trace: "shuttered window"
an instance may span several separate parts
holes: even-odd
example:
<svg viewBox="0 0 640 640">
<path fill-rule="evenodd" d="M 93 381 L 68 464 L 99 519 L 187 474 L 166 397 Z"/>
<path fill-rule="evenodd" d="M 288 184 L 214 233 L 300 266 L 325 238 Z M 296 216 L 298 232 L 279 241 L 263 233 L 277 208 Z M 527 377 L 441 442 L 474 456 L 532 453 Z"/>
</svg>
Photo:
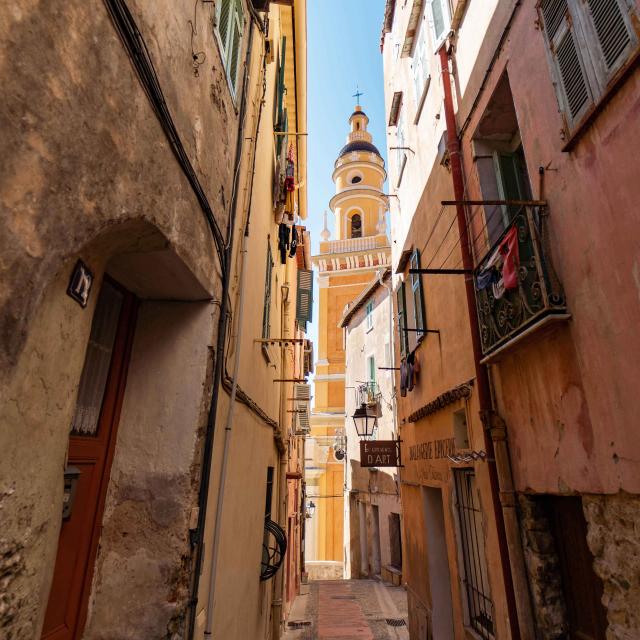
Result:
<svg viewBox="0 0 640 640">
<path fill-rule="evenodd" d="M 227 73 L 227 77 L 233 96 L 237 94 L 238 74 L 244 24 L 244 15 L 242 5 L 242 0 L 219 0 L 216 11 L 216 29 L 220 44 L 223 64 Z"/>
<path fill-rule="evenodd" d="M 418 338 L 423 337 L 425 327 L 426 329 L 424 302 L 424 295 L 423 291 L 422 278 L 421 274 L 414 273 L 410 275 L 413 296 L 415 329 L 418 330 L 416 334 Z M 412 269 L 420 269 L 420 254 L 419 250 L 415 249 L 411 256 L 410 264 Z"/>
<path fill-rule="evenodd" d="M 270 245 L 268 241 L 267 248 L 267 258 L 265 282 L 265 288 L 263 314 L 262 339 L 270 338 L 270 313 L 271 305 L 272 283 L 272 274 L 274 264 Z"/>
<path fill-rule="evenodd" d="M 429 0 L 430 17 L 430 21 L 434 43 L 433 43 L 434 49 L 437 49 L 448 33 L 450 28 L 451 20 L 449 0 Z"/>
<path fill-rule="evenodd" d="M 540 12 L 555 78 L 556 92 L 569 129 L 574 129 L 606 91 L 609 85 L 637 45 L 638 40 L 632 28 L 627 0 L 541 0 Z"/>
<path fill-rule="evenodd" d="M 407 326 L 406 294 L 405 283 L 402 282 L 397 291 L 398 326 L 399 336 L 400 352 L 402 357 L 406 356 L 409 350 Z"/>
<path fill-rule="evenodd" d="M 285 105 L 285 96 L 286 92 L 285 79 L 286 45 L 286 37 L 282 36 L 279 54 L 279 64 L 277 74 L 277 81 L 275 103 L 274 125 L 276 132 L 286 132 L 288 129 L 288 124 L 287 111 Z M 279 155 L 283 146 L 286 148 L 286 136 L 276 136 L 276 154 Z"/>
<path fill-rule="evenodd" d="M 401 183 L 407 159 L 405 136 L 405 122 L 404 109 L 401 109 L 397 125 L 396 161 L 397 179 L 396 187 L 399 187 Z"/>
<path fill-rule="evenodd" d="M 296 318 L 302 330 L 306 332 L 306 324 L 312 320 L 313 294 L 313 273 L 311 270 L 299 269 L 297 273 L 297 288 L 296 311 Z"/>
</svg>

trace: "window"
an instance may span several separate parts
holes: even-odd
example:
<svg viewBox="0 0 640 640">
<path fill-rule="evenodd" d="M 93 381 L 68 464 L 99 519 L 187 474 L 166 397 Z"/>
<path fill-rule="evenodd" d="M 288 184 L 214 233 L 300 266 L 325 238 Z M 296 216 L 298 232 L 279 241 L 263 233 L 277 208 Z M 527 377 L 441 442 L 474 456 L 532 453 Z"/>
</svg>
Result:
<svg viewBox="0 0 640 640">
<path fill-rule="evenodd" d="M 366 305 L 366 326 L 367 330 L 372 329 L 373 327 L 373 301 L 369 301 Z"/>
<path fill-rule="evenodd" d="M 414 52 L 412 64 L 413 77 L 415 93 L 416 113 L 414 124 L 418 122 L 430 83 L 430 76 L 428 72 L 428 57 L 427 59 L 428 50 L 426 40 L 426 29 L 421 25 L 416 46 Z"/>
<path fill-rule="evenodd" d="M 397 291 L 398 324 L 400 349 L 401 357 L 406 357 L 409 351 L 406 310 L 406 294 L 405 283 L 402 282 Z"/>
<path fill-rule="evenodd" d="M 628 0 L 543 0 L 539 5 L 555 81 L 556 93 L 569 130 L 573 129 L 587 114 L 598 100 L 603 96 L 611 81 L 627 60 L 638 43 L 638 39 L 633 29 Z"/>
<path fill-rule="evenodd" d="M 455 480 L 456 494 L 456 504 L 460 529 L 459 541 L 464 567 L 464 577 L 463 582 L 467 598 L 466 623 L 484 639 L 492 639 L 494 632 L 494 613 L 490 592 L 486 559 L 483 517 L 479 499 L 479 494 L 474 471 L 471 469 L 453 470 Z"/>
<path fill-rule="evenodd" d="M 414 319 L 415 323 L 414 328 L 418 330 L 417 335 L 418 339 L 425 335 L 424 330 L 426 327 L 424 305 L 424 297 L 422 283 L 422 275 L 414 272 L 410 277 L 413 296 L 414 310 Z M 411 269 L 420 269 L 420 252 L 416 248 L 411 255 L 410 266 Z"/>
<path fill-rule="evenodd" d="M 407 160 L 405 136 L 404 126 L 405 126 L 404 110 L 401 109 L 397 125 L 396 148 L 396 158 L 397 180 L 396 187 L 399 187 L 401 183 L 403 174 Z"/>
<path fill-rule="evenodd" d="M 368 378 L 369 382 L 376 382 L 376 370 L 375 357 L 370 355 L 367 359 Z"/>
<path fill-rule="evenodd" d="M 350 224 L 351 226 L 351 233 L 350 238 L 358 238 L 362 237 L 362 227 L 361 216 L 356 213 L 351 216 Z"/>
<path fill-rule="evenodd" d="M 216 18 L 216 31 L 219 38 L 223 62 L 232 94 L 235 98 L 237 91 L 238 72 L 244 22 L 244 16 L 242 6 L 242 0 L 220 0 L 217 5 Z"/>
<path fill-rule="evenodd" d="M 447 35 L 449 31 L 451 19 L 449 3 L 449 0 L 429 0 L 429 15 L 433 39 L 434 49 L 438 49 L 440 45 Z"/>
<path fill-rule="evenodd" d="M 267 248 L 267 258 L 265 282 L 265 289 L 263 313 L 263 317 L 262 338 L 265 339 L 270 337 L 270 318 L 271 298 L 272 286 L 271 288 L 273 266 L 274 266 L 270 244 L 268 241 Z"/>
<path fill-rule="evenodd" d="M 351 180 L 351 184 L 356 184 L 361 182 L 362 181 L 362 177 L 358 175 L 355 175 Z"/>
</svg>

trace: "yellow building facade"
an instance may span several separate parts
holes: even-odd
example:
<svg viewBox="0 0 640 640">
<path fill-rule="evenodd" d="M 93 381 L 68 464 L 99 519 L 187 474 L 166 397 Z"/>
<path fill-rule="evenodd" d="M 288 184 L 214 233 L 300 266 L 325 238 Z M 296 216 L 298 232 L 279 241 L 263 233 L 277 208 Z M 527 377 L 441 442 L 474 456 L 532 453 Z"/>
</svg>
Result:
<svg viewBox="0 0 640 640">
<path fill-rule="evenodd" d="M 343 542 L 345 473 L 344 461 L 345 381 L 345 356 L 343 332 L 339 325 L 345 306 L 352 302 L 372 280 L 376 271 L 390 263 L 390 247 L 386 232 L 387 200 L 383 188 L 386 177 L 385 164 L 367 129 L 369 119 L 358 104 L 349 119 L 350 131 L 335 163 L 332 177 L 337 190 L 329 204 L 334 217 L 335 239 L 331 239 L 326 219 L 318 254 L 313 257 L 313 264 L 318 273 L 319 317 L 318 356 L 315 379 L 314 406 L 311 416 L 311 433 L 305 466 L 308 498 L 316 504 L 316 512 L 309 525 L 306 544 L 307 571 L 313 576 L 315 565 L 319 571 L 328 567 L 341 575 L 344 558 Z"/>
</svg>

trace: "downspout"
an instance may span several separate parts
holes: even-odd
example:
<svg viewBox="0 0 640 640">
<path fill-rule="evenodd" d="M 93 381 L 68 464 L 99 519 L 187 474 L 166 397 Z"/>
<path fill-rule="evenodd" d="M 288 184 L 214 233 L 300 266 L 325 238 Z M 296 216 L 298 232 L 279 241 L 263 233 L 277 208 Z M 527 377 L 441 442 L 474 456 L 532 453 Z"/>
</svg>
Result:
<svg viewBox="0 0 640 640">
<path fill-rule="evenodd" d="M 516 640 L 534 640 L 534 628 L 528 589 L 524 571 L 524 561 L 515 506 L 515 495 L 506 440 L 506 431 L 501 420 L 502 429 L 495 421 L 487 368 L 480 363 L 481 349 L 473 276 L 465 274 L 465 288 L 481 417 L 498 539 L 499 549 L 512 638 Z M 461 152 L 454 109 L 447 46 L 443 45 L 439 50 L 444 98 L 444 107 L 447 131 L 447 148 L 449 155 L 456 206 L 457 221 L 464 269 L 470 274 L 474 268 L 469 239 L 465 210 L 462 202 L 465 197 Z M 494 449 L 494 438 L 497 445 Z"/>
<path fill-rule="evenodd" d="M 209 493 L 214 437 L 219 396 L 224 372 L 224 351 L 229 311 L 229 291 L 233 245 L 232 240 L 237 210 L 237 193 L 235 189 L 230 206 L 230 213 L 227 231 L 227 241 L 225 249 L 225 263 L 227 268 L 224 270 L 219 318 L 217 332 L 214 373 L 212 383 L 212 397 L 208 415 L 202 463 L 202 471 L 198 499 L 198 520 L 193 542 L 196 547 L 193 580 L 188 618 L 188 637 L 192 639 L 195 633 L 196 612 L 201 571 L 204 557 L 204 534 Z M 234 181 L 241 164 L 244 138 L 244 121 L 250 72 L 250 66 L 253 38 L 253 24 L 249 28 L 249 36 L 245 61 L 245 70 L 242 89 L 239 118 L 240 127 L 236 142 L 234 169 Z"/>
<path fill-rule="evenodd" d="M 287 505 L 288 491 L 286 474 L 288 463 L 289 438 L 287 430 L 287 413 L 286 408 L 288 383 L 284 382 L 280 384 L 280 429 L 285 442 L 284 451 L 279 451 L 279 471 L 277 517 L 277 523 L 288 534 L 286 509 Z M 284 575 L 287 565 L 283 562 L 274 579 L 271 607 L 272 611 L 272 631 L 271 636 L 272 640 L 278 640 L 281 636 L 281 625 L 283 613 L 284 585 Z M 288 284 L 282 284 L 281 289 L 282 302 L 281 317 L 281 338 L 289 338 L 289 297 L 290 289 Z M 285 380 L 291 377 L 287 363 L 288 347 L 283 347 L 281 351 L 281 368 L 282 376 Z"/>
<path fill-rule="evenodd" d="M 249 234 L 248 223 L 242 237 L 238 311 L 236 335 L 234 337 L 235 349 L 233 371 L 233 379 L 224 433 L 224 441 L 216 508 L 211 566 L 210 567 L 210 581 L 206 615 L 206 621 L 204 633 L 205 638 L 211 638 L 212 634 L 216 588 L 217 568 L 219 554 L 224 498 L 226 483 L 226 475 L 232 431 L 232 422 L 236 399 L 242 333 L 241 329 L 244 309 L 245 280 L 247 248 L 247 241 Z"/>
</svg>

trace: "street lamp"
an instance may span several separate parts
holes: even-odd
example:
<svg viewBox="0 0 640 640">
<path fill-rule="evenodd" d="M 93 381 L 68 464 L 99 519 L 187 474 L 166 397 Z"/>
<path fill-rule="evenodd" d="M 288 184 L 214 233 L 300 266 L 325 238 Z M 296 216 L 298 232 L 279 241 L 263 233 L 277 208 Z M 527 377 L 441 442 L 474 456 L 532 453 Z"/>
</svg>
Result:
<svg viewBox="0 0 640 640">
<path fill-rule="evenodd" d="M 354 422 L 357 434 L 361 438 L 368 438 L 372 437 L 377 427 L 377 423 L 379 415 L 379 410 L 377 406 L 373 406 L 370 404 L 362 403 L 355 411 L 352 417 Z"/>
<path fill-rule="evenodd" d="M 314 515 L 316 506 L 314 502 L 310 501 L 307 506 L 306 512 L 305 516 L 307 517 L 305 518 L 310 518 Z"/>
</svg>

